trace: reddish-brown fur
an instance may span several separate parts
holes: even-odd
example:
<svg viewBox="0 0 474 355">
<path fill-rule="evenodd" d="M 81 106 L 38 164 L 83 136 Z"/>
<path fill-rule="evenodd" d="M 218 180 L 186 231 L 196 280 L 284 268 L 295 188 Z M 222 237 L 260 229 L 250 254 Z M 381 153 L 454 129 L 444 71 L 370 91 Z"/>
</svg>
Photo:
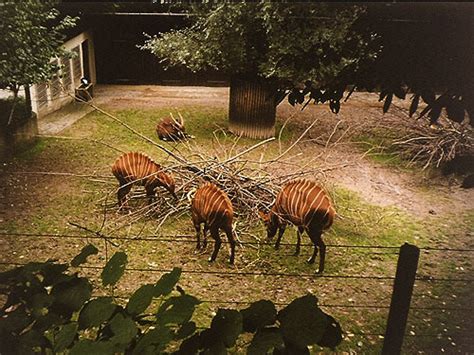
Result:
<svg viewBox="0 0 474 355">
<path fill-rule="evenodd" d="M 185 132 L 185 128 L 183 122 L 179 122 L 167 117 L 159 122 L 156 127 L 156 132 L 159 138 L 159 139 L 167 141 L 177 141 L 189 138 L 191 137 Z"/>
<path fill-rule="evenodd" d="M 192 220 L 197 234 L 197 250 L 201 248 L 200 238 L 201 228 L 201 224 L 204 223 L 203 249 L 206 249 L 206 234 L 209 229 L 211 236 L 215 241 L 214 250 L 209 260 L 213 262 L 216 258 L 222 242 L 219 235 L 219 228 L 225 231 L 231 247 L 230 262 L 233 265 L 235 250 L 235 242 L 232 229 L 233 211 L 232 203 L 225 192 L 224 192 L 215 185 L 211 183 L 206 183 L 197 190 L 191 205 Z"/>
<path fill-rule="evenodd" d="M 163 172 L 160 165 L 154 162 L 151 158 L 144 154 L 139 152 L 130 152 L 122 155 L 116 160 L 112 167 L 112 172 L 119 182 L 120 186 L 118 190 L 118 198 L 119 206 L 123 205 L 128 194 L 133 184 L 138 184 L 145 187 L 146 193 L 149 198 L 150 204 L 155 194 L 155 188 L 160 186 L 168 190 L 176 199 L 175 188 L 175 182 L 172 176 Z"/>
<path fill-rule="evenodd" d="M 323 272 L 324 268 L 325 254 L 326 247 L 322 239 L 322 233 L 332 225 L 335 215 L 335 211 L 327 194 L 314 181 L 304 180 L 294 180 L 286 184 L 278 194 L 274 205 L 268 214 L 260 213 L 267 227 L 268 238 L 273 238 L 278 229 L 278 237 L 275 246 L 278 249 L 287 224 L 290 223 L 298 227 L 297 242 L 295 255 L 299 254 L 301 239 L 301 235 L 305 230 L 314 244 L 314 251 L 308 262 L 314 263 L 319 247 L 320 253 L 319 272 Z"/>
</svg>

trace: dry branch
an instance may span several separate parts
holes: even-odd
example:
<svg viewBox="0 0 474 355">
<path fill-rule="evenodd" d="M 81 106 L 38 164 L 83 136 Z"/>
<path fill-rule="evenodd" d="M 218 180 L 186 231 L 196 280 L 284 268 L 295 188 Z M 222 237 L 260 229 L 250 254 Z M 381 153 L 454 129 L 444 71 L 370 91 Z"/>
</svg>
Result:
<svg viewBox="0 0 474 355">
<path fill-rule="evenodd" d="M 448 123 L 449 126 L 438 128 L 428 127 L 424 125 L 418 127 L 414 127 L 408 135 L 394 141 L 393 144 L 396 150 L 400 152 L 409 159 L 410 164 L 419 164 L 425 169 L 429 167 L 439 167 L 444 163 L 451 160 L 457 155 L 472 154 L 474 150 L 474 138 L 472 128 L 467 125 L 456 125 L 452 123 Z"/>
</svg>

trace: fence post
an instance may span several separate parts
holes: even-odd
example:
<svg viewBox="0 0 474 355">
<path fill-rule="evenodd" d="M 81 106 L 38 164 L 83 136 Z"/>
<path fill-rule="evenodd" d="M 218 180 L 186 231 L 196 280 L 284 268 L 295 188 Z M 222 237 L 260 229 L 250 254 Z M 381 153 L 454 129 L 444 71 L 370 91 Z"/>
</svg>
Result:
<svg viewBox="0 0 474 355">
<path fill-rule="evenodd" d="M 420 251 L 418 247 L 406 243 L 400 247 L 399 258 L 398 257 L 396 276 L 394 282 L 393 290 L 388 318 L 382 351 L 382 354 L 400 354 L 406 327 L 408 315 L 418 263 Z"/>
</svg>

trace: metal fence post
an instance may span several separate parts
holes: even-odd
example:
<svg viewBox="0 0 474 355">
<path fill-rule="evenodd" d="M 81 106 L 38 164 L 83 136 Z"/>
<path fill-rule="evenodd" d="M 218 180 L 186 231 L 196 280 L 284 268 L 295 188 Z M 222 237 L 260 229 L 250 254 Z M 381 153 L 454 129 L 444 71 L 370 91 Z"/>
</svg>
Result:
<svg viewBox="0 0 474 355">
<path fill-rule="evenodd" d="M 396 276 L 394 282 L 393 290 L 384 341 L 382 350 L 382 354 L 400 354 L 403 342 L 413 289 L 418 263 L 420 251 L 418 247 L 406 243 L 400 247 L 399 256 L 397 266 Z"/>
</svg>

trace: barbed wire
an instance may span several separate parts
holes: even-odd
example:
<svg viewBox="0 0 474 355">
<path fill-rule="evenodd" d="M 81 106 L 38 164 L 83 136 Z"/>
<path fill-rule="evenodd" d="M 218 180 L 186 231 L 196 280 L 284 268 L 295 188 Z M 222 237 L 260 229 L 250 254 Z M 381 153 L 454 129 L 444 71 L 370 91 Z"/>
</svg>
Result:
<svg viewBox="0 0 474 355">
<path fill-rule="evenodd" d="M 157 236 L 155 235 L 139 237 L 141 236 L 107 236 L 106 239 L 130 241 L 142 241 L 188 243 L 195 243 L 195 240 L 190 238 L 195 238 L 195 235 L 189 234 L 183 234 L 179 235 Z M 51 237 L 58 238 L 91 239 L 103 239 L 106 237 L 94 236 L 86 236 L 79 234 L 67 234 L 47 233 L 15 232 L 0 232 L 0 236 L 11 236 L 30 237 L 49 238 Z M 399 250 L 400 246 L 368 245 L 335 244 L 334 244 L 326 244 L 326 247 L 337 248 L 373 249 L 378 249 Z M 422 251 L 435 251 L 458 252 L 474 252 L 474 249 L 462 248 L 421 247 L 417 247 Z M 250 241 L 242 242 L 241 240 L 240 245 L 254 245 L 271 244 L 267 241 L 255 242 Z M 313 246 L 313 244 L 307 243 L 301 243 L 301 246 Z M 295 243 L 279 243 L 283 245 L 291 246 Z M 223 244 L 228 243 L 227 241 L 223 240 Z M 384 253 L 387 254 L 399 254 L 397 253 Z"/>
<path fill-rule="evenodd" d="M 363 304 L 365 305 L 349 304 L 327 304 L 321 303 L 317 306 L 328 308 L 337 308 L 360 309 L 379 309 L 383 310 L 390 309 L 390 305 L 371 305 Z M 411 306 L 409 310 L 419 310 L 423 311 L 427 310 L 432 311 L 446 310 L 448 311 L 473 312 L 474 308 L 458 307 L 427 307 Z M 202 303 L 218 304 L 231 305 L 229 304 L 248 305 L 253 303 L 256 301 L 243 300 L 235 301 L 211 300 L 213 299 L 205 300 L 207 299 L 199 301 Z M 115 298 L 128 300 L 132 295 L 114 295 Z M 290 304 L 289 302 L 272 302 L 277 306 L 286 306 Z"/>
<path fill-rule="evenodd" d="M 354 275 L 331 275 L 311 273 L 299 273 L 277 272 L 263 272 L 241 271 L 220 271 L 204 270 L 182 269 L 182 274 L 216 275 L 221 276 L 262 276 L 298 278 L 306 277 L 311 278 L 347 279 L 382 280 L 393 280 L 396 278 L 392 276 Z M 123 270 L 130 272 L 164 273 L 169 272 L 169 269 L 153 268 L 144 268 L 128 267 Z M 28 263 L 22 263 L 0 262 L 0 265 L 11 266 L 24 266 Z M 86 269 L 102 270 L 104 266 L 85 266 L 83 265 L 79 268 Z"/>
<path fill-rule="evenodd" d="M 184 274 L 215 275 L 228 277 L 229 276 L 255 276 L 278 277 L 299 278 L 344 279 L 354 279 L 373 280 L 386 281 L 395 280 L 395 276 L 375 275 L 342 275 L 332 274 L 334 275 L 311 273 L 299 273 L 277 272 L 265 272 L 243 271 L 223 271 L 203 270 L 185 269 L 181 271 Z M 424 281 L 455 282 L 461 282 L 470 283 L 474 282 L 474 279 L 437 278 L 430 276 L 423 276 L 414 278 L 419 281 Z M 124 271 L 135 272 L 162 273 L 169 272 L 169 269 L 153 268 L 147 268 L 127 267 Z M 11 266 L 24 266 L 28 263 L 18 263 L 0 262 L 0 265 Z M 81 266 L 82 269 L 97 269 L 102 270 L 104 266 Z"/>
</svg>

